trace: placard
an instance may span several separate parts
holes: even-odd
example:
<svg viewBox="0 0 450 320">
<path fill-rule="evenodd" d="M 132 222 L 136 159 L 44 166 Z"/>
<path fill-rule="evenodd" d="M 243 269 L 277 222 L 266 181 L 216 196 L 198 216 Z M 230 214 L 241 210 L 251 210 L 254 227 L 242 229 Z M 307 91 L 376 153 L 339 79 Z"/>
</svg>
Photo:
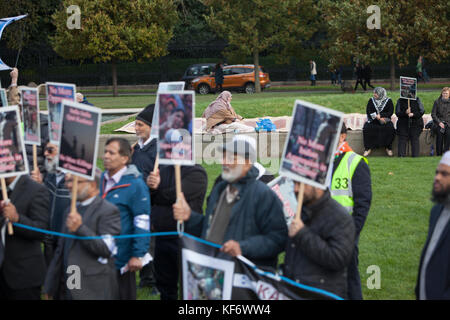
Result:
<svg viewBox="0 0 450 320">
<path fill-rule="evenodd" d="M 51 143 L 56 144 L 60 141 L 59 135 L 61 123 L 61 116 L 62 108 L 61 103 L 63 99 L 75 101 L 76 88 L 74 84 L 58 83 L 46 82 L 46 89 L 48 105 L 49 123 L 49 138 Z"/>
<path fill-rule="evenodd" d="M 400 98 L 408 99 L 412 100 L 416 100 L 417 94 L 417 80 L 416 78 L 402 77 L 401 75 L 400 80 Z"/>
<path fill-rule="evenodd" d="M 328 176 L 331 175 L 333 156 L 336 149 L 340 134 L 343 118 L 343 113 L 301 100 L 296 100 L 294 106 L 290 130 L 283 151 L 279 174 L 293 179 L 322 189 L 327 189 Z"/>
<path fill-rule="evenodd" d="M 158 152 L 160 164 L 175 165 L 195 165 L 194 133 L 195 93 L 194 91 L 184 91 L 182 92 L 158 93 L 159 108 L 158 133 Z"/>
<path fill-rule="evenodd" d="M 4 107 L 8 106 L 8 103 L 6 91 L 5 89 L 1 89 L 0 87 L 0 107 Z"/>
<path fill-rule="evenodd" d="M 20 91 L 21 96 L 22 112 L 22 119 L 24 126 L 24 143 L 34 145 L 41 145 L 40 123 L 39 110 L 39 94 L 37 88 L 21 88 Z"/>
<path fill-rule="evenodd" d="M 92 180 L 94 179 L 95 173 L 100 126 L 101 126 L 101 109 L 84 104 L 66 100 L 62 100 L 62 121 L 59 135 L 60 139 L 58 142 L 59 148 L 59 152 L 57 168 L 62 171 L 71 173 Z"/>
<path fill-rule="evenodd" d="M 297 202 L 297 197 L 294 191 L 294 181 L 286 176 L 280 176 L 275 179 L 271 181 L 267 184 L 278 197 L 282 203 L 285 220 L 288 227 L 292 221 L 295 216 L 298 200 Z"/>
<path fill-rule="evenodd" d="M 25 147 L 20 126 L 20 120 L 19 109 L 17 105 L 13 106 L 8 106 L 0 109 L 0 177 L 3 178 L 28 174 L 29 170 L 26 155 Z"/>
</svg>

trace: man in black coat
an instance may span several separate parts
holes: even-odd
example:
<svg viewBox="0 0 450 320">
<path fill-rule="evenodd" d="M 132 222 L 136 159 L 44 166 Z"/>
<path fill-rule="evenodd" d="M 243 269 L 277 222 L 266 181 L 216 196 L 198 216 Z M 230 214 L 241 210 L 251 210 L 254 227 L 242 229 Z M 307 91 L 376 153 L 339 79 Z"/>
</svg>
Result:
<svg viewBox="0 0 450 320">
<path fill-rule="evenodd" d="M 424 300 L 450 300 L 450 151 L 447 151 L 442 158 L 437 168 L 432 191 L 432 199 L 435 204 L 431 211 L 429 223 L 429 229 L 427 239 L 421 255 L 418 276 L 415 291 L 417 299 Z"/>
<path fill-rule="evenodd" d="M 44 281 L 46 269 L 44 256 L 40 247 L 45 234 L 14 226 L 13 235 L 9 235 L 7 231 L 2 230 L 5 234 L 4 242 L 0 238 L 0 299 L 19 300 L 40 300 L 40 288 Z M 35 182 L 27 175 L 6 178 L 9 202 L 1 201 L 0 229 L 6 228 L 6 219 L 13 223 L 18 223 L 42 229 L 48 229 L 49 201 L 49 195 L 45 187 Z"/>
<path fill-rule="evenodd" d="M 347 269 L 353 253 L 355 237 L 355 228 L 352 218 L 341 205 L 331 198 L 329 190 L 324 190 L 305 184 L 303 206 L 300 219 L 293 219 L 289 228 L 289 238 L 286 251 L 284 270 L 284 276 L 302 284 L 325 290 L 347 299 Z M 297 194 L 299 190 L 299 183 L 296 181 L 294 189 Z"/>
<path fill-rule="evenodd" d="M 363 83 L 364 75 L 364 71 L 361 65 L 359 64 L 357 64 L 355 69 L 357 80 L 354 90 L 356 91 L 358 85 L 359 83 L 365 92 L 366 90 L 366 86 L 364 82 Z"/>
<path fill-rule="evenodd" d="M 147 180 L 147 184 L 151 190 L 152 212 L 151 227 L 153 232 L 177 231 L 177 222 L 173 217 L 173 205 L 176 201 L 175 173 L 174 166 L 160 166 L 156 173 L 151 172 Z M 154 262 L 157 287 L 161 295 L 161 300 L 174 300 L 178 299 L 178 287 L 179 243 L 178 236 L 155 237 L 155 251 Z M 203 204 L 207 188 L 207 174 L 204 168 L 198 164 L 194 166 L 181 166 L 181 171 L 182 191 L 186 200 L 191 207 L 198 212 L 203 212 Z"/>
</svg>

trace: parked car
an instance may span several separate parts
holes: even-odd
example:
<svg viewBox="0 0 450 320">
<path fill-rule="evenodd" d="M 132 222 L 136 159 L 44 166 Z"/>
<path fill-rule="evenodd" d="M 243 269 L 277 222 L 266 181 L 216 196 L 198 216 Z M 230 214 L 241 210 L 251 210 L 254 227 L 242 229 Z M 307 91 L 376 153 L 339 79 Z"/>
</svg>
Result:
<svg viewBox="0 0 450 320">
<path fill-rule="evenodd" d="M 255 93 L 254 74 L 254 65 L 229 65 L 224 67 L 223 66 L 224 81 L 222 85 L 223 89 L 242 91 L 248 93 Z M 191 81 L 194 90 L 201 94 L 207 94 L 214 91 L 215 87 L 215 82 L 214 73 L 198 77 Z M 260 85 L 263 90 L 270 87 L 270 81 L 269 74 L 265 72 L 261 66 L 260 68 Z"/>
<path fill-rule="evenodd" d="M 185 81 L 185 89 L 192 89 L 191 85 L 191 81 L 196 78 L 200 76 L 209 75 L 214 71 L 215 67 L 215 63 L 203 63 L 201 64 L 194 64 L 189 66 L 186 70 L 182 78 L 182 81 Z"/>
</svg>

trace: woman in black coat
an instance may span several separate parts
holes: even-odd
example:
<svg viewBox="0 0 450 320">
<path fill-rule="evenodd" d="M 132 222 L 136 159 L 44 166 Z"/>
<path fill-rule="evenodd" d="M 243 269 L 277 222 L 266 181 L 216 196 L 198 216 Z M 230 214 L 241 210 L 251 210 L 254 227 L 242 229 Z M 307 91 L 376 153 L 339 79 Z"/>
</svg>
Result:
<svg viewBox="0 0 450 320">
<path fill-rule="evenodd" d="M 224 78 L 222 65 L 221 63 L 217 63 L 215 69 L 215 90 L 216 94 L 220 90 L 221 93 L 223 90 L 222 86 L 223 84 Z"/>
<path fill-rule="evenodd" d="M 408 111 L 408 99 L 399 98 L 396 105 L 396 114 L 398 118 L 397 124 L 398 146 L 398 157 L 406 157 L 406 147 L 409 140 L 411 141 L 411 153 L 412 157 L 418 157 L 420 149 L 419 138 L 424 126 L 423 118 L 422 117 L 424 113 L 424 106 L 418 96 L 416 100 L 409 100 L 410 109 Z"/>
<path fill-rule="evenodd" d="M 436 137 L 436 153 L 438 156 L 442 155 L 446 151 L 450 149 L 450 128 L 449 130 L 450 122 L 450 87 L 444 87 L 441 92 L 440 96 L 434 103 L 431 115 L 433 120 L 434 124 L 438 129 Z"/>
<path fill-rule="evenodd" d="M 363 131 L 364 149 L 365 147 L 364 156 L 366 157 L 370 154 L 372 150 L 381 147 L 385 147 L 388 156 L 393 156 L 392 145 L 395 135 L 395 130 L 391 120 L 394 110 L 393 101 L 388 97 L 385 89 L 381 87 L 376 87 L 373 94 L 373 98 L 369 99 L 366 110 L 368 121 L 364 124 Z"/>
</svg>

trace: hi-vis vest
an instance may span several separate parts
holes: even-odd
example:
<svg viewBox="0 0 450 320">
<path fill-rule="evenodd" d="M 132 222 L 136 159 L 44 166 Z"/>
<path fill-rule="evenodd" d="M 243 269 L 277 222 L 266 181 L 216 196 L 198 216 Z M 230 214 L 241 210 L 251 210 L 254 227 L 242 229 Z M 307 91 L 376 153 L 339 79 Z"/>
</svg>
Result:
<svg viewBox="0 0 450 320">
<path fill-rule="evenodd" d="M 350 215 L 353 211 L 354 202 L 353 197 L 353 193 L 351 181 L 354 173 L 359 163 L 363 158 L 368 165 L 368 160 L 362 156 L 359 155 L 353 152 L 346 152 L 335 171 L 332 177 L 331 186 L 331 194 L 332 198 L 342 205 L 347 211 Z"/>
</svg>

